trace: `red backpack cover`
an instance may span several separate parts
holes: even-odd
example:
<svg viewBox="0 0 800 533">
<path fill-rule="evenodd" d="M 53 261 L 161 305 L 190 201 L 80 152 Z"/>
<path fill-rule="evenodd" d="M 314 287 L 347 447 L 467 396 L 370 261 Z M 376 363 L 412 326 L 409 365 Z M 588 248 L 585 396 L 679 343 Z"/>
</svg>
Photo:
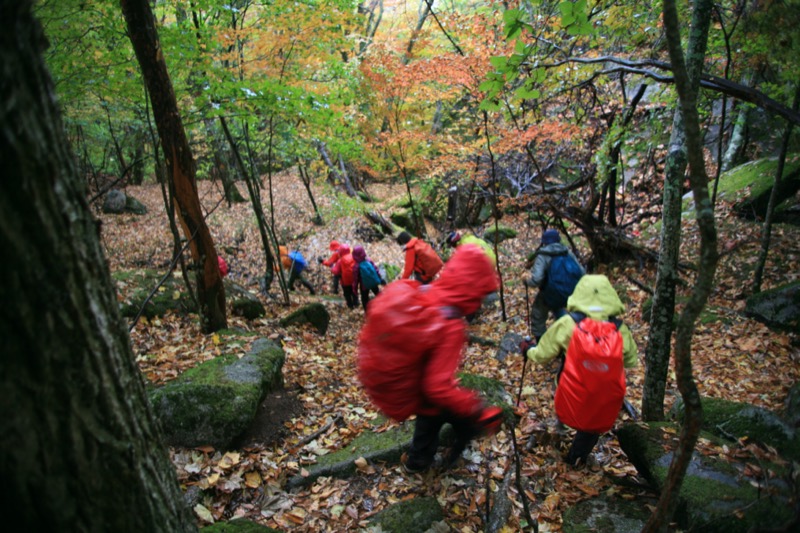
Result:
<svg viewBox="0 0 800 533">
<path fill-rule="evenodd" d="M 564 367 L 560 376 L 555 396 L 555 410 L 560 421 L 574 429 L 589 433 L 600 434 L 607 432 L 613 426 L 622 405 L 626 390 L 626 384 L 623 363 L 623 341 L 618 322 L 597 320 L 572 314 L 576 324 L 567 351 Z"/>
</svg>

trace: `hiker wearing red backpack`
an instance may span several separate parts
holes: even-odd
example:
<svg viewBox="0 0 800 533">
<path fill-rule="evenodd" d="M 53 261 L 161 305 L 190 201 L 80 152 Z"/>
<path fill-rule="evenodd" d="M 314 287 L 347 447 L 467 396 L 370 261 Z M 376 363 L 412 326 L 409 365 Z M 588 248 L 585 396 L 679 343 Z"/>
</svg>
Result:
<svg viewBox="0 0 800 533">
<path fill-rule="evenodd" d="M 353 268 L 353 292 L 359 291 L 363 308 L 366 313 L 371 291 L 376 297 L 380 291 L 379 286 L 386 283 L 381 277 L 377 266 L 367 257 L 365 249 L 362 246 L 358 245 L 354 247 L 352 254 L 355 264 Z"/>
<path fill-rule="evenodd" d="M 537 342 L 545 332 L 548 315 L 552 312 L 556 319 L 561 316 L 569 298 L 579 280 L 585 273 L 584 269 L 569 248 L 560 242 L 560 235 L 556 229 L 548 229 L 543 233 L 540 247 L 536 252 L 531 270 L 530 277 L 524 280 L 526 286 L 540 289 L 532 304 L 530 311 L 531 332 Z"/>
<path fill-rule="evenodd" d="M 626 389 L 625 368 L 634 367 L 638 362 L 637 347 L 628 327 L 618 319 L 626 308 L 605 275 L 584 275 L 578 283 L 567 304 L 567 313 L 560 318 L 546 331 L 538 345 L 524 341 L 520 346 L 523 356 L 543 365 L 564 353 L 563 365 L 559 375 L 555 398 L 555 411 L 559 421 L 577 431 L 565 461 L 573 465 L 580 461 L 585 463 L 600 436 L 612 427 L 622 406 Z"/>
<path fill-rule="evenodd" d="M 409 279 L 413 275 L 415 279 L 425 284 L 430 283 L 441 269 L 443 265 L 443 261 L 428 243 L 416 237 L 412 238 L 408 232 L 403 231 L 398 236 L 396 240 L 398 244 L 402 246 L 405 253 L 405 261 L 401 279 Z"/>
<path fill-rule="evenodd" d="M 338 250 L 341 244 L 336 240 L 332 240 L 329 245 L 329 250 L 331 251 L 331 255 L 328 259 L 318 258 L 320 264 L 330 268 L 332 272 L 332 292 L 337 295 L 339 291 L 340 275 L 333 273 L 333 267 L 338 262 L 339 258 Z"/>
<path fill-rule="evenodd" d="M 356 263 L 352 255 L 351 250 L 348 244 L 340 244 L 338 251 L 339 258 L 332 269 L 333 274 L 340 276 L 341 280 L 342 289 L 346 304 L 348 308 L 353 309 L 358 305 L 358 296 L 354 289 L 353 280 L 353 269 Z"/>
<path fill-rule="evenodd" d="M 501 422 L 501 410 L 496 407 L 487 407 L 475 391 L 460 387 L 455 374 L 461 362 L 466 338 L 466 323 L 463 317 L 478 310 L 484 296 L 498 288 L 498 280 L 493 267 L 483 252 L 473 244 L 457 248 L 439 278 L 428 286 L 413 280 L 398 280 L 388 285 L 370 304 L 365 324 L 359 336 L 358 355 L 359 378 L 371 400 L 382 412 L 400 422 L 416 414 L 414 434 L 404 465 L 407 471 L 418 472 L 432 467 L 438 446 L 440 430 L 445 423 L 451 424 L 455 433 L 455 442 L 445 460 L 446 465 L 457 460 L 470 441 L 481 434 L 492 434 L 498 430 Z"/>
</svg>

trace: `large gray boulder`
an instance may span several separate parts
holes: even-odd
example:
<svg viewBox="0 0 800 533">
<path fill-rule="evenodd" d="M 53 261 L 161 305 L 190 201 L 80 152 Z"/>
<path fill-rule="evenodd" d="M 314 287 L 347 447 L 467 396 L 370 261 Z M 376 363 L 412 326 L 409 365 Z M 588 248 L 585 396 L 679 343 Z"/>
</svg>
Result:
<svg viewBox="0 0 800 533">
<path fill-rule="evenodd" d="M 746 303 L 745 314 L 772 327 L 800 334 L 800 281 L 788 284 L 755 294 L 749 297 Z"/>
<path fill-rule="evenodd" d="M 215 358 L 187 371 L 175 380 L 147 392 L 156 417 L 160 422 L 166 443 L 172 446 L 193 447 L 209 445 L 217 449 L 225 449 L 245 431 L 253 420 L 260 404 L 269 392 L 283 387 L 282 368 L 285 358 L 282 348 L 267 339 L 258 339 L 253 342 L 250 352 L 240 359 L 234 354 Z"/>
<path fill-rule="evenodd" d="M 147 213 L 147 207 L 138 200 L 119 189 L 112 189 L 106 193 L 102 208 L 103 212 L 109 214 L 118 214 L 129 213 L 142 215 Z"/>
</svg>

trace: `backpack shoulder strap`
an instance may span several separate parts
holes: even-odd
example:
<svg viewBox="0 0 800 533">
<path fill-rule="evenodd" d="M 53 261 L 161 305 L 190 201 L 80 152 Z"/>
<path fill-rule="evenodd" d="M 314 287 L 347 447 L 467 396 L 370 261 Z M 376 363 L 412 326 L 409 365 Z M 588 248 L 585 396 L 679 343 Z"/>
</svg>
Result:
<svg viewBox="0 0 800 533">
<path fill-rule="evenodd" d="M 613 323 L 616 327 L 617 330 L 620 330 L 621 326 L 622 326 L 623 322 L 622 320 L 614 316 L 610 317 L 609 318 L 609 322 Z"/>
<path fill-rule="evenodd" d="M 572 317 L 576 324 L 579 324 L 582 320 L 586 318 L 586 316 L 583 312 L 573 311 L 568 314 Z"/>
</svg>

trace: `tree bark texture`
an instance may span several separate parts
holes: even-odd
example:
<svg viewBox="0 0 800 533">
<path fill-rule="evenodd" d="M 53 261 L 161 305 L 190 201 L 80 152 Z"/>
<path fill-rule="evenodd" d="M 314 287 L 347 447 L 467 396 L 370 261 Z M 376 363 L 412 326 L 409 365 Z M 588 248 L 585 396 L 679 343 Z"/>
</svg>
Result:
<svg viewBox="0 0 800 533">
<path fill-rule="evenodd" d="M 672 63 L 686 138 L 687 158 L 690 170 L 689 179 L 694 198 L 696 219 L 700 238 L 698 273 L 689 299 L 678 321 L 675 344 L 675 362 L 677 385 L 684 402 L 685 410 L 678 443 L 656 508 L 644 528 L 644 532 L 666 532 L 678 502 L 678 496 L 702 426 L 703 412 L 699 393 L 692 374 L 691 345 L 696 322 L 711 292 L 718 259 L 717 240 L 713 206 L 710 201 L 697 108 L 698 82 L 704 59 L 712 6 L 711 0 L 701 0 L 694 3 L 686 61 L 683 55 L 678 16 L 674 0 L 663 0 L 663 18 L 670 59 Z"/>
<path fill-rule="evenodd" d="M 197 191 L 195 164 L 180 116 L 174 91 L 163 55 L 156 28 L 156 23 L 148 0 L 119 0 L 127 23 L 129 36 L 138 60 L 152 102 L 153 112 L 167 164 L 168 177 L 173 182 L 179 217 L 191 250 L 193 259 L 198 268 L 196 279 L 202 331 L 208 333 L 227 327 L 224 287 L 218 266 L 217 254 L 211 234 L 205 222 Z"/>
<path fill-rule="evenodd" d="M 675 112 L 665 170 L 663 201 L 661 240 L 655 292 L 653 298 L 650 333 L 645 355 L 646 367 L 642 412 L 645 421 L 663 420 L 665 388 L 669 365 L 675 308 L 675 289 L 678 278 L 678 267 L 681 237 L 681 219 L 683 184 L 688 161 L 685 117 L 680 106 Z M 711 3 L 707 7 L 708 13 L 699 16 L 708 2 L 704 0 L 695 7 L 685 62 L 687 72 L 681 74 L 689 78 L 693 94 L 698 92 L 703 67 L 710 19 Z M 677 87 L 678 75 L 674 72 L 677 65 L 671 61 Z"/>
<path fill-rule="evenodd" d="M 2 511 L 21 531 L 195 531 L 194 521 L 185 508 L 175 473 L 147 402 L 143 380 L 134 360 L 98 236 L 98 223 L 91 218 L 83 179 L 78 175 L 55 103 L 54 87 L 42 60 L 45 39 L 31 12 L 31 0 L 0 0 L 0 162 L 10 178 L 0 181 L 0 245 L 9 259 L 0 263 L 0 299 L 0 333 L 5 347 L 0 362 L 0 474 L 3 480 Z"/>
</svg>

